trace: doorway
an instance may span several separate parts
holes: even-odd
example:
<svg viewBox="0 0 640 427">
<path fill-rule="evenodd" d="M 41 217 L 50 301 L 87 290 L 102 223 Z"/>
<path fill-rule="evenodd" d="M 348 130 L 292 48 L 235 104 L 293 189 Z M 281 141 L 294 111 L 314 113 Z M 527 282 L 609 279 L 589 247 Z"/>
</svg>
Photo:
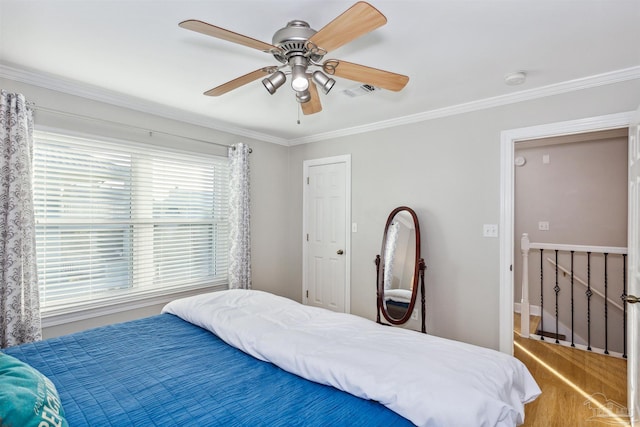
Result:
<svg viewBox="0 0 640 427">
<path fill-rule="evenodd" d="M 514 356 L 524 362 L 543 391 L 543 395 L 527 407 L 525 425 L 556 425 L 559 420 L 572 419 L 570 425 L 582 426 L 597 413 L 600 419 L 613 420 L 612 414 L 602 412 L 598 405 L 606 402 L 624 412 L 627 404 L 625 355 L 624 349 L 625 317 L 620 297 L 623 293 L 624 263 L 627 245 L 628 179 L 628 128 L 609 130 L 522 141 L 515 143 L 514 202 L 514 300 L 516 321 L 514 325 Z M 521 246 L 531 248 L 521 255 Z M 547 247 L 542 251 L 538 245 Z M 587 270 L 587 256 L 590 262 Z"/>
<path fill-rule="evenodd" d="M 515 247 L 514 177 L 515 145 L 518 141 L 551 137 L 558 137 L 564 135 L 574 135 L 589 132 L 625 128 L 631 124 L 633 113 L 618 114 L 589 119 L 504 131 L 501 136 L 501 226 L 502 234 L 500 242 L 501 259 L 500 264 L 500 281 L 501 285 L 500 304 L 500 350 L 510 354 L 514 354 L 514 336 L 513 332 L 514 322 L 514 258 L 520 255 L 520 249 Z M 590 408 L 589 404 L 605 396 L 599 396 L 584 394 L 576 398 L 581 407 Z M 571 416 L 571 410 L 565 406 L 559 410 L 564 417 Z M 552 372 L 554 367 L 552 362 L 543 368 L 548 372 Z M 582 425 L 586 418 L 580 414 L 580 420 L 576 419 L 577 425 Z M 563 356 L 553 353 L 551 360 L 561 360 Z M 558 383 L 567 380 L 558 376 Z M 604 379 L 608 380 L 613 377 L 607 374 Z M 517 352 L 523 352 L 520 345 Z M 623 404 L 627 402 L 617 402 Z"/>
<path fill-rule="evenodd" d="M 534 315 L 529 333 L 560 340 L 582 348 L 593 347 L 608 354 L 624 355 L 624 312 L 620 297 L 624 292 L 624 265 L 627 243 L 628 183 L 628 127 L 609 130 L 522 141 L 515 143 L 514 200 L 514 298 L 515 312 L 520 314 L 521 302 L 525 305 L 524 311 Z M 606 280 L 604 266 L 605 252 L 607 257 Z M 529 261 L 526 270 L 523 265 L 523 257 Z M 589 251 L 589 272 L 585 263 Z M 537 245 L 547 245 L 542 253 Z M 586 294 L 590 288 L 593 294 L 588 298 Z M 528 248 L 523 256 L 521 247 Z M 541 273 L 545 278 L 541 287 Z"/>
<path fill-rule="evenodd" d="M 501 145 L 500 228 L 501 232 L 500 245 L 500 305 L 499 350 L 505 353 L 513 355 L 513 326 L 514 276 L 513 267 L 515 254 L 520 252 L 514 246 L 514 178 L 515 144 L 519 141 L 574 134 L 629 127 L 634 113 L 629 112 L 585 119 L 530 127 L 503 131 L 501 135 Z"/>
<path fill-rule="evenodd" d="M 350 234 L 351 212 L 351 155 L 345 155 L 304 161 L 303 167 L 303 303 L 328 309 L 339 312 L 350 312 L 350 275 L 351 243 Z"/>
</svg>

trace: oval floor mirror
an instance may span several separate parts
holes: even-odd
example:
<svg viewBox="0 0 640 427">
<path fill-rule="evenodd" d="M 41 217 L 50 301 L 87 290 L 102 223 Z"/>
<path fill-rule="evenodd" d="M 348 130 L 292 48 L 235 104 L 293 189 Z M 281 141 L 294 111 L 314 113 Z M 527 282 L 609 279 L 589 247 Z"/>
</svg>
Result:
<svg viewBox="0 0 640 427">
<path fill-rule="evenodd" d="M 424 261 L 419 254 L 421 245 L 419 224 L 417 216 L 411 208 L 402 205 L 392 211 L 387 220 L 383 236 L 381 254 L 376 256 L 377 286 L 377 322 L 382 323 L 381 315 L 388 322 L 393 325 L 400 325 L 406 323 L 410 320 L 415 308 L 419 285 L 420 297 L 421 332 L 426 333 L 425 320 Z"/>
</svg>

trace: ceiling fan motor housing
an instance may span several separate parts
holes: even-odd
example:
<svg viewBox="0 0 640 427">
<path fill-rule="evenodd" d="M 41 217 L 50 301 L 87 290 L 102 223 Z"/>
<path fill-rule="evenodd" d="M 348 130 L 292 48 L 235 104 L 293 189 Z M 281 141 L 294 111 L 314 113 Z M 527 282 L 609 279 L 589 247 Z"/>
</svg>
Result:
<svg viewBox="0 0 640 427">
<path fill-rule="evenodd" d="M 279 61 L 286 64 L 292 56 L 308 56 L 314 61 L 319 61 L 323 56 L 316 53 L 308 54 L 309 50 L 307 44 L 308 41 L 317 31 L 311 28 L 307 22 L 300 20 L 294 20 L 287 23 L 285 27 L 277 30 L 272 39 L 272 44 L 282 50 L 273 53 L 274 57 Z"/>
</svg>

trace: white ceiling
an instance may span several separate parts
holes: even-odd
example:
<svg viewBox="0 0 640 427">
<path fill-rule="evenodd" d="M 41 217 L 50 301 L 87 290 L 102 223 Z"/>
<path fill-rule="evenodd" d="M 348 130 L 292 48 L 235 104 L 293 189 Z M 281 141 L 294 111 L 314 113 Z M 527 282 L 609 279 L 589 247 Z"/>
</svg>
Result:
<svg viewBox="0 0 640 427">
<path fill-rule="evenodd" d="M 363 129 L 407 121 L 452 107 L 547 89 L 563 82 L 601 81 L 605 75 L 617 79 L 640 78 L 640 0 L 370 0 L 388 19 L 386 25 L 328 54 L 324 59 L 337 58 L 410 76 L 409 83 L 402 92 L 378 91 L 355 99 L 342 92 L 359 84 L 342 78 L 328 95 L 321 94 L 323 112 L 298 118 L 298 105 L 288 84 L 270 96 L 258 80 L 219 97 L 205 97 L 202 92 L 264 66 L 279 64 L 270 54 L 179 28 L 177 24 L 186 19 L 197 19 L 270 43 L 273 33 L 292 19 L 302 19 L 318 30 L 352 5 L 355 1 L 319 0 L 254 1 L 192 0 L 0 0 L 0 64 L 6 69 L 26 71 L 33 80 L 64 82 L 64 87 L 77 86 L 125 104 L 130 102 L 144 109 L 163 112 L 216 128 L 257 136 L 275 142 L 294 143 L 359 128 Z M 524 86 L 505 86 L 504 74 L 517 70 L 526 70 L 528 78 Z"/>
</svg>

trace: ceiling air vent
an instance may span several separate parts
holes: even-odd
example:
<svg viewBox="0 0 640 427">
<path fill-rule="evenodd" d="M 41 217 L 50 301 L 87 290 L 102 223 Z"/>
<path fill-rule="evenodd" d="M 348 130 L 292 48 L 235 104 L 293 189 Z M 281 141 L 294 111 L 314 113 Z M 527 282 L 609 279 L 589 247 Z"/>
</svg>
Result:
<svg viewBox="0 0 640 427">
<path fill-rule="evenodd" d="M 356 97 L 366 95 L 371 93 L 375 91 L 379 91 L 381 89 L 374 86 L 367 84 L 362 85 L 354 86 L 343 91 L 344 94 L 350 97 Z"/>
</svg>

